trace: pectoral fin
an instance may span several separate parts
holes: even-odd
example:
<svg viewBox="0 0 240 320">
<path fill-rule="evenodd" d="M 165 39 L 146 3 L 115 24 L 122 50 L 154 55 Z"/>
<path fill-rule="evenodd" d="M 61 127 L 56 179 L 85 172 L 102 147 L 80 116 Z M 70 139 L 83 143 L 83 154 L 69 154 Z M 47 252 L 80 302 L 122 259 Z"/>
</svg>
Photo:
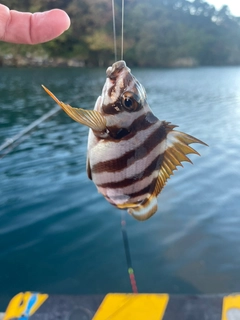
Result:
<svg viewBox="0 0 240 320">
<path fill-rule="evenodd" d="M 42 86 L 43 88 L 52 98 L 72 119 L 82 124 L 87 126 L 93 130 L 103 132 L 106 128 L 106 121 L 104 117 L 97 111 L 93 110 L 87 110 L 79 108 L 74 108 L 69 105 L 64 103 L 61 101 L 59 101 L 55 95 L 43 85 Z"/>
</svg>

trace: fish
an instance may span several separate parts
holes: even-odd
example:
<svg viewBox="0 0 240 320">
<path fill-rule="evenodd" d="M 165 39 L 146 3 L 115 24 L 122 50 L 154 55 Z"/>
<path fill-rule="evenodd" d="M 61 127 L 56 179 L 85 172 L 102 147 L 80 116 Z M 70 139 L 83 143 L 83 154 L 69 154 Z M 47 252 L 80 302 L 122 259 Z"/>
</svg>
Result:
<svg viewBox="0 0 240 320">
<path fill-rule="evenodd" d="M 191 154 L 201 155 L 189 145 L 195 143 L 206 145 L 203 141 L 185 133 L 175 130 L 177 126 L 165 121 L 159 120 L 153 113 L 148 104 L 145 88 L 132 74 L 125 61 L 121 60 L 116 62 L 106 70 L 106 81 L 103 87 L 101 96 L 97 98 L 94 109 L 90 110 L 79 108 L 74 108 L 58 99 L 50 90 L 43 86 L 44 89 L 67 114 L 74 120 L 89 127 L 86 168 L 88 177 L 93 181 L 97 188 L 98 192 L 102 194 L 109 203 L 120 209 L 127 210 L 129 214 L 139 221 L 143 221 L 150 218 L 158 209 L 157 197 L 174 171 L 179 166 L 183 166 L 182 161 L 192 162 L 186 155 Z"/>
</svg>

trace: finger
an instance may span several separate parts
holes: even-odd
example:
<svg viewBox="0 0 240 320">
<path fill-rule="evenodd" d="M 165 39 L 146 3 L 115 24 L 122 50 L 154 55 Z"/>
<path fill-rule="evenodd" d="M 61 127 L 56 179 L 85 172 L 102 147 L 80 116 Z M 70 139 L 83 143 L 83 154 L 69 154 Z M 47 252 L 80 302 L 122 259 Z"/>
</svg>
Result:
<svg viewBox="0 0 240 320">
<path fill-rule="evenodd" d="M 27 12 L 21 12 L 10 10 L 5 6 L 0 4 L 0 40 L 8 42 L 26 44 L 34 44 L 46 42 L 55 38 L 62 34 L 66 30 L 70 27 L 70 20 L 68 16 L 65 11 L 59 9 L 55 9 L 47 11 L 40 13 L 36 13 L 32 14 Z"/>
</svg>

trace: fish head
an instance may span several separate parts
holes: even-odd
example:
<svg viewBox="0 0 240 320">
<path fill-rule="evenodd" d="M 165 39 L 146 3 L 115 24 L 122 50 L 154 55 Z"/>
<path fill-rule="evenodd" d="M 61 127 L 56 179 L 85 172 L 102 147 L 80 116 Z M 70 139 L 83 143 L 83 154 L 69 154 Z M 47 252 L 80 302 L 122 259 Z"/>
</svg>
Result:
<svg viewBox="0 0 240 320">
<path fill-rule="evenodd" d="M 109 138 L 116 139 L 120 139 L 141 126 L 142 121 L 153 123 L 159 120 L 153 115 L 151 110 L 147 103 L 146 92 L 141 83 L 131 74 L 131 70 L 127 66 L 124 60 L 116 62 L 106 70 L 107 78 L 102 90 L 102 94 L 98 98 L 95 104 L 94 110 L 87 110 L 79 108 L 74 108 L 58 99 L 50 90 L 43 86 L 44 89 L 59 105 L 72 119 L 80 123 L 89 127 L 93 132 L 96 137 L 105 139 Z"/>
<path fill-rule="evenodd" d="M 102 94 L 97 101 L 94 109 L 102 114 L 101 115 L 106 119 L 106 126 L 110 136 L 114 138 L 121 137 L 125 133 L 126 134 L 130 132 L 132 123 L 138 118 L 151 111 L 147 103 L 146 91 L 140 82 L 132 75 L 131 71 L 126 65 L 125 61 L 121 60 L 116 62 L 105 71 L 107 76 L 106 81 L 102 90 Z M 121 130 L 121 134 L 119 136 L 119 130 Z"/>
</svg>

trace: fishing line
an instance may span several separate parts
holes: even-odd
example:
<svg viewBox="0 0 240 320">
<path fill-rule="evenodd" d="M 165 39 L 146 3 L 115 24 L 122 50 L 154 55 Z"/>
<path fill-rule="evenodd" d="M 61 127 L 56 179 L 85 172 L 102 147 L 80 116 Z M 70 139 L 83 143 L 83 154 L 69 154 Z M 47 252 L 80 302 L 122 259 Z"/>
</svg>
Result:
<svg viewBox="0 0 240 320">
<path fill-rule="evenodd" d="M 135 278 L 134 271 L 132 265 L 130 250 L 129 245 L 128 237 L 126 228 L 125 211 L 122 211 L 121 214 L 121 226 L 123 241 L 126 259 L 128 270 L 128 272 L 133 293 L 138 293 L 138 290 Z"/>
<path fill-rule="evenodd" d="M 133 266 L 132 268 L 132 263 L 129 244 L 127 231 L 126 228 L 125 212 L 123 210 L 121 213 L 121 226 L 122 236 L 124 248 L 126 259 L 129 277 L 132 290 L 132 292 L 137 294 L 138 290 L 135 278 L 134 271 Z M 114 45 L 115 61 L 117 61 L 117 55 L 116 34 L 115 13 L 114 4 L 114 0 L 112 0 L 112 4 L 113 22 L 113 29 Z M 123 52 L 124 32 L 124 0 L 122 0 L 122 26 L 121 47 L 121 60 L 123 60 Z"/>
<path fill-rule="evenodd" d="M 114 49 L 115 63 L 117 60 L 117 49 L 116 32 L 116 26 L 115 9 L 115 2 L 116 1 L 112 0 L 112 8 L 113 26 L 113 33 Z M 121 30 L 121 60 L 123 60 L 124 42 L 124 18 L 125 4 L 125 0 L 122 0 L 122 8 L 121 25 L 122 23 Z"/>
<path fill-rule="evenodd" d="M 134 271 L 132 264 L 130 250 L 129 244 L 127 231 L 126 228 L 125 211 L 122 211 L 121 216 L 121 226 L 123 241 L 126 259 L 130 281 L 132 289 L 132 292 L 137 294 L 138 292 L 138 290 L 135 278 Z M 125 7 L 124 9 L 125 1 L 126 0 L 122 0 L 122 26 L 121 45 L 121 60 L 123 60 L 124 42 L 124 13 Z"/>
<path fill-rule="evenodd" d="M 116 36 L 116 30 L 115 15 L 115 5 L 114 0 L 112 0 L 112 8 L 113 24 L 113 33 L 114 43 L 114 47 L 115 63 L 117 60 L 117 51 Z"/>
<path fill-rule="evenodd" d="M 124 34 L 124 0 L 122 0 L 122 30 L 121 45 L 121 60 L 123 60 L 123 50 Z"/>
</svg>

